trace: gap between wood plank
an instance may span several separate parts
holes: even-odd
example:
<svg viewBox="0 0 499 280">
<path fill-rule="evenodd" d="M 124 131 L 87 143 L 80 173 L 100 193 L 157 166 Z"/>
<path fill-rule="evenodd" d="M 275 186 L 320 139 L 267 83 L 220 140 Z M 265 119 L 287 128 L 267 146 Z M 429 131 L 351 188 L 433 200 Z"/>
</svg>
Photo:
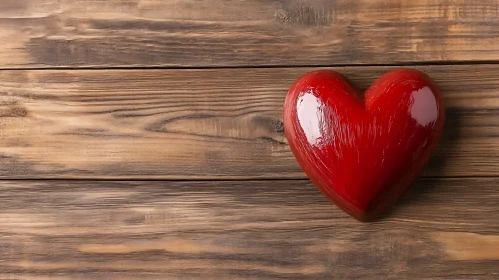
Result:
<svg viewBox="0 0 499 280">
<path fill-rule="evenodd" d="M 292 65 L 252 65 L 230 66 L 204 66 L 200 67 L 184 66 L 181 67 L 177 66 L 112 66 L 108 67 L 102 66 L 94 66 L 72 67 L 60 66 L 42 67 L 0 68 L 0 71 L 36 71 L 71 70 L 184 70 L 205 70 L 228 69 L 268 69 L 291 68 L 309 68 L 314 67 L 318 68 L 335 67 L 400 67 L 423 66 L 445 66 L 468 65 L 494 65 L 499 64 L 499 60 L 489 60 L 485 61 L 430 61 L 416 62 L 372 64 L 328 64 Z"/>
<path fill-rule="evenodd" d="M 46 182 L 55 181 L 75 181 L 98 182 L 100 181 L 105 182 L 248 182 L 271 181 L 301 181 L 308 182 L 310 179 L 300 178 L 265 178 L 267 177 L 259 178 L 204 178 L 194 179 L 190 178 L 180 179 L 145 178 L 133 177 L 128 178 L 126 177 L 115 178 L 109 177 L 110 178 L 102 177 L 103 178 L 95 177 L 88 177 L 90 178 L 78 177 L 74 178 L 68 177 L 62 177 L 60 178 L 0 178 L 0 181 L 18 181 L 22 182 L 33 181 L 42 181 Z M 438 177 L 434 176 L 430 177 L 420 177 L 416 180 L 449 179 L 490 179 L 499 178 L 499 176 L 489 175 L 491 176 L 483 175 L 476 176 L 446 176 Z"/>
</svg>

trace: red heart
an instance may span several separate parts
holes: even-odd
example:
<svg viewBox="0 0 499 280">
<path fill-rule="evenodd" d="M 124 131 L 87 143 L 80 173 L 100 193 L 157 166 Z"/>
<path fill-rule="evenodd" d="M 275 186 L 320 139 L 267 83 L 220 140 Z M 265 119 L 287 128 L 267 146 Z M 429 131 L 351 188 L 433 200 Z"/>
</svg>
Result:
<svg viewBox="0 0 499 280">
<path fill-rule="evenodd" d="M 426 74 L 412 69 L 399 69 L 382 75 L 363 95 L 341 74 L 331 71 L 318 71 L 307 74 L 296 81 L 288 92 L 284 107 L 284 124 L 286 136 L 297 161 L 311 180 L 324 195 L 346 212 L 360 221 L 370 221 L 385 211 L 400 197 L 423 171 L 435 150 L 441 135 L 445 116 L 441 93 Z"/>
</svg>

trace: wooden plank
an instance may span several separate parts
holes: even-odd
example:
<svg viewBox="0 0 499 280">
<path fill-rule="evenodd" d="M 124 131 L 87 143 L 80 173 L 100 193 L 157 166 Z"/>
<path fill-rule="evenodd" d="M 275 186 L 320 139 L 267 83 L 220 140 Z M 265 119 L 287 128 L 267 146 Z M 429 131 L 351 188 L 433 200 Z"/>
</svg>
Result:
<svg viewBox="0 0 499 280">
<path fill-rule="evenodd" d="M 499 57 L 499 2 L 492 0 L 468 1 L 444 1 L 434 0 L 400 1 L 368 0 L 356 1 L 294 0 L 253 1 L 187 0 L 183 1 L 127 0 L 97 1 L 93 0 L 3 0 L 0 4 L 0 68 L 45 67 L 104 67 L 155 66 L 172 67 L 286 65 L 382 64 L 436 61 L 497 61 Z"/>
<path fill-rule="evenodd" d="M 307 180 L 286 181 L 178 182 L 8 181 L 0 181 L 0 276 L 4 279 L 150 279 L 355 279 L 492 279 L 498 278 L 499 254 L 499 197 L 497 193 L 498 178 L 473 178 L 469 179 L 421 179 L 387 217 L 375 223 L 363 224 L 349 217 L 327 201 Z"/>
<path fill-rule="evenodd" d="M 294 80 L 312 68 L 288 68 L 282 69 L 159 70 L 79 71 L 62 70 L 52 71 L 0 71 L 0 177 L 7 178 L 91 178 L 190 179 L 306 178 L 297 164 L 287 144 L 282 125 L 282 107 L 287 90 Z M 499 176 L 498 121 L 496 116 L 499 111 L 499 65 L 474 65 L 470 66 L 437 66 L 419 67 L 434 78 L 443 91 L 448 112 L 445 135 L 435 158 L 425 176 Z M 388 67 L 332 68 L 341 71 L 364 89 L 384 72 L 393 69 Z"/>
</svg>

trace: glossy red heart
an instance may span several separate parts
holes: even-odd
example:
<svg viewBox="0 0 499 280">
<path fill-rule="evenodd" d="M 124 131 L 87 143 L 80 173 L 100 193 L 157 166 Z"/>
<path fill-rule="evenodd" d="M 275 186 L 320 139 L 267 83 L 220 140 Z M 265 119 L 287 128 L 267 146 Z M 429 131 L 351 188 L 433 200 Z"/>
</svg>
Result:
<svg viewBox="0 0 499 280">
<path fill-rule="evenodd" d="M 423 171 L 435 150 L 441 135 L 445 117 L 443 101 L 439 90 L 427 75 L 417 70 L 401 69 L 384 74 L 363 95 L 341 74 L 331 71 L 318 71 L 307 74 L 296 81 L 288 92 L 284 107 L 284 124 L 286 136 L 297 161 L 311 180 L 325 196 L 350 215 L 361 221 L 369 221 L 376 218 L 390 207 L 408 188 Z"/>
</svg>

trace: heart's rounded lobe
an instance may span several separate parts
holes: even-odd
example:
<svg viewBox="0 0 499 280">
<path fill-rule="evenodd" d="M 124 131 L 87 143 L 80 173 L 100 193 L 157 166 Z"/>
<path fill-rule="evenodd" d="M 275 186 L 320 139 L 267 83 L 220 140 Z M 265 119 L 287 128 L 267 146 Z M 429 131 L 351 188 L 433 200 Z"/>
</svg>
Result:
<svg viewBox="0 0 499 280">
<path fill-rule="evenodd" d="M 286 98 L 284 108 L 284 122 L 286 137 L 298 162 L 306 174 L 322 193 L 344 211 L 360 221 L 369 221 L 376 218 L 390 207 L 408 188 L 423 171 L 435 150 L 441 136 L 445 117 L 443 101 L 439 90 L 427 75 L 419 71 L 410 69 L 400 69 L 383 74 L 363 95 L 345 77 L 336 72 L 323 70 L 309 73 L 297 80 L 292 86 Z"/>
</svg>

